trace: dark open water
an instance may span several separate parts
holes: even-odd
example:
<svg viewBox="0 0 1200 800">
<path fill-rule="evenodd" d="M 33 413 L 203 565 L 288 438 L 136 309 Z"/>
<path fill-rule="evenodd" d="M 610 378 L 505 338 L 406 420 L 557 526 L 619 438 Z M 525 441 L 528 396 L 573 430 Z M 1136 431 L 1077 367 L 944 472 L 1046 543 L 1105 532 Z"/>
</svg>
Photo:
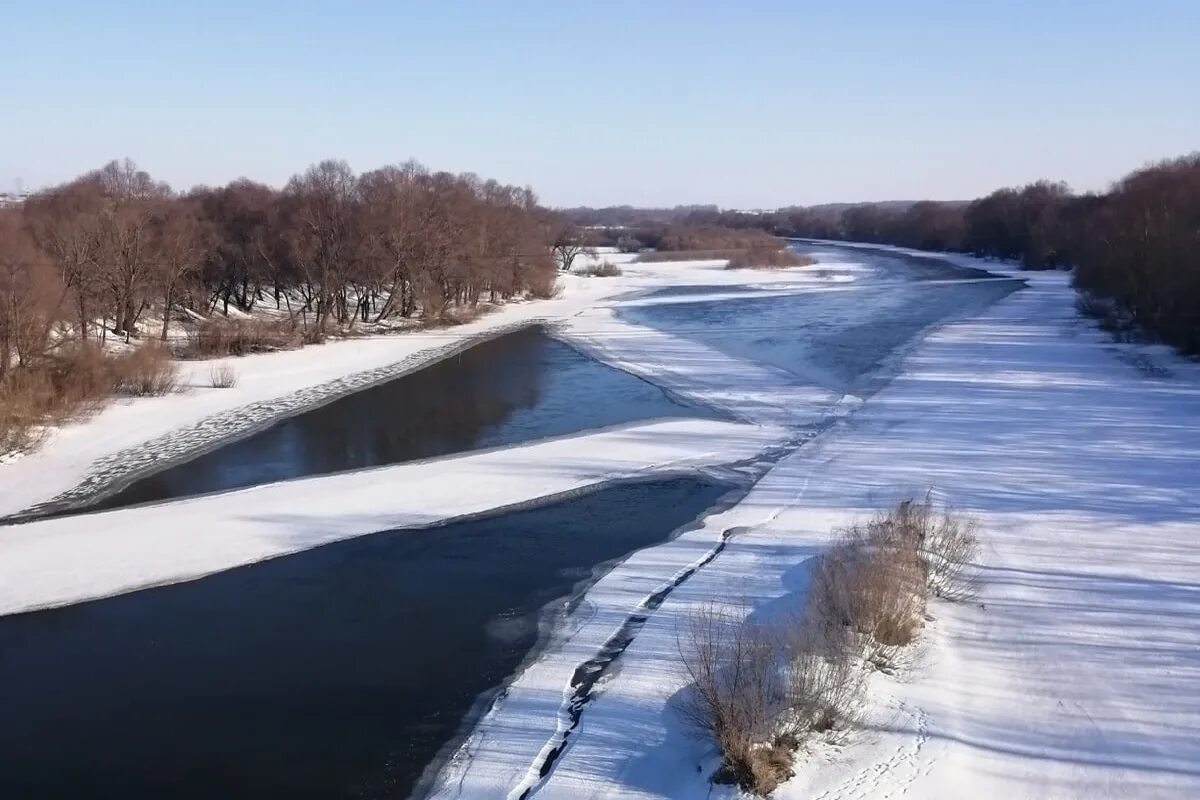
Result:
<svg viewBox="0 0 1200 800">
<path fill-rule="evenodd" d="M 618 485 L 537 508 L 427 529 L 372 534 L 188 582 L 57 609 L 0 618 L 0 798 L 108 798 L 162 800 L 169 798 L 404 798 L 435 755 L 454 735 L 477 699 L 497 689 L 537 642 L 539 612 L 548 602 L 557 609 L 597 567 L 664 539 L 715 504 L 728 487 L 690 477 Z"/>
<path fill-rule="evenodd" d="M 650 384 L 627 373 L 608 367 L 533 327 L 491 339 L 423 369 L 283 420 L 260 432 L 148 476 L 86 507 L 96 511 L 302 477 L 390 464 L 524 442 L 628 422 L 667 416 L 712 416 L 707 410 L 681 405 Z"/>
</svg>

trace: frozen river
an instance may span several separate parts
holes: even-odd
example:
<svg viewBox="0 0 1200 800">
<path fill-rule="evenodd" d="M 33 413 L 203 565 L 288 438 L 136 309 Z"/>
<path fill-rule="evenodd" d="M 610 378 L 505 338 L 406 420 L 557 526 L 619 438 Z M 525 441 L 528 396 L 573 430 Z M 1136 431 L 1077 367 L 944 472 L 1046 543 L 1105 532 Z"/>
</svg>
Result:
<svg viewBox="0 0 1200 800">
<path fill-rule="evenodd" d="M 897 358 L 922 330 L 953 318 L 974 314 L 1020 287 L 1021 281 L 991 278 L 977 270 L 955 267 L 943 261 L 924 257 L 861 251 L 855 248 L 826 244 L 795 244 L 792 249 L 814 256 L 821 263 L 844 259 L 865 260 L 871 271 L 859 281 L 815 290 L 776 283 L 766 290 L 731 291 L 725 288 L 693 286 L 661 290 L 619 312 L 628 320 L 693 338 L 737 358 L 777 367 L 794 376 L 796 382 L 863 397 L 875 392 L 889 377 Z"/>
<path fill-rule="evenodd" d="M 637 550 L 664 542 L 715 506 L 731 485 L 694 474 L 613 484 L 538 506 L 416 530 L 380 532 L 177 584 L 51 610 L 0 618 L 0 796 L 57 798 L 83 785 L 93 797 L 398 797 L 411 793 L 422 773 L 462 732 L 462 727 L 545 642 L 545 634 L 593 580 Z M 519 443 L 659 417 L 717 416 L 704 408 L 683 405 L 645 380 L 606 366 L 533 327 L 474 346 L 458 356 L 277 423 L 254 435 L 143 478 L 97 504 L 116 507 Z M 823 262 L 865 264 L 855 281 L 841 285 L 681 286 L 641 295 L 619 305 L 621 320 L 702 343 L 726 356 L 770 367 L 786 381 L 866 398 L 887 381 L 900 356 L 929 326 L 977 311 L 1021 285 L 924 258 L 800 244 Z"/>
</svg>

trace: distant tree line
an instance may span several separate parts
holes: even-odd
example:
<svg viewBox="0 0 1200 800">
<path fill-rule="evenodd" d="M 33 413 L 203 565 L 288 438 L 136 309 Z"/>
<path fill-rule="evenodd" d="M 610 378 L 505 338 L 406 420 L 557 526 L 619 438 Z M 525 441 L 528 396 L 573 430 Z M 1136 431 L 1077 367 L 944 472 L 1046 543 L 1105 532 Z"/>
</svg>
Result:
<svg viewBox="0 0 1200 800">
<path fill-rule="evenodd" d="M 674 221 L 679 225 L 761 229 L 778 236 L 869 242 L 932 250 L 968 252 L 977 255 L 1018 261 L 1027 269 L 1074 269 L 1074 280 L 1081 297 L 1081 307 L 1115 326 L 1133 325 L 1189 353 L 1200 353 L 1200 153 L 1138 169 L 1103 193 L 1073 194 L 1065 184 L 1042 181 L 1016 188 L 1003 188 L 971 202 L 874 203 L 785 208 L 770 212 L 696 210 Z M 636 226 L 603 232 L 608 238 L 633 237 L 651 246 L 669 227 L 641 222 Z M 577 222 L 590 222 L 577 213 Z"/>
<path fill-rule="evenodd" d="M 781 209 L 773 212 L 753 213 L 730 211 L 692 216 L 687 222 L 763 229 L 780 236 L 828 239 L 896 245 L 922 249 L 966 251 L 986 256 L 1019 260 L 1026 268 L 1039 269 L 1067 266 L 1065 244 L 1060 238 L 1057 220 L 1074 199 L 1064 184 L 1041 182 L 1017 189 L 1005 188 L 972 202 L 921 201 L 908 203 L 870 203 Z"/>
<path fill-rule="evenodd" d="M 481 180 L 474 176 L 430 172 L 413 162 L 356 176 L 343 161 L 325 161 L 292 178 L 281 191 L 243 178 L 220 188 L 203 187 L 178 195 L 125 160 L 31 197 L 8 227 L 27 240 L 27 269 L 59 283 L 76 308 L 77 336 L 87 340 L 100 320 L 118 334 L 131 334 L 147 309 L 168 312 L 181 305 L 204 314 L 218 307 L 250 313 L 261 302 L 284 303 L 302 325 L 321 333 L 330 325 L 421 312 L 434 317 L 448 305 L 508 297 L 527 290 L 545 290 L 554 277 L 547 242 L 547 216 L 530 190 Z"/>
<path fill-rule="evenodd" d="M 638 227 L 644 225 L 664 225 L 680 221 L 693 214 L 715 212 L 719 211 L 718 206 L 698 204 L 656 208 L 641 208 L 628 205 L 601 207 L 578 207 L 562 209 L 561 213 L 566 220 L 580 225 L 602 227 Z"/>
</svg>

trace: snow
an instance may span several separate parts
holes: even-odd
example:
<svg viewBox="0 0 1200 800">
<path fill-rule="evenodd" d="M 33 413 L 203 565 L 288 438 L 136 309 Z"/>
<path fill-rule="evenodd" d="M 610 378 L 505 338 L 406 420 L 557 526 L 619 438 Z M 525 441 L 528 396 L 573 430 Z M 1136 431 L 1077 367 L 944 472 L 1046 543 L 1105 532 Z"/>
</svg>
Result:
<svg viewBox="0 0 1200 800">
<path fill-rule="evenodd" d="M 733 357 L 688 337 L 628 323 L 619 318 L 611 306 L 587 310 L 559 326 L 559 332 L 601 360 L 643 377 L 666 390 L 718 409 L 746 422 L 797 426 L 815 424 L 856 404 L 854 398 L 813 386 L 797 385 L 792 376 L 777 368 Z"/>
<path fill-rule="evenodd" d="M 295 480 L 167 503 L 38 521 L 5 529 L 0 544 L 0 614 L 77 602 L 159 584 L 170 583 L 376 531 L 419 526 L 579 490 L 612 480 L 681 471 L 750 458 L 783 435 L 779 429 L 710 420 L 664 420 L 545 441 L 529 445 L 322 477 Z"/>
<path fill-rule="evenodd" d="M 1048 273 L 980 316 L 941 328 L 911 353 L 900 376 L 853 414 L 775 466 L 744 501 L 680 540 L 637 554 L 588 593 L 596 614 L 620 601 L 625 582 L 655 572 L 657 559 L 698 539 L 711 545 L 721 530 L 740 529 L 720 556 L 671 594 L 621 657 L 621 668 L 590 705 L 544 783 L 529 772 L 559 734 L 566 662 L 585 658 L 569 642 L 523 673 L 439 777 L 437 797 L 512 797 L 528 786 L 536 798 L 732 797 L 733 790 L 706 784 L 714 761 L 708 745 L 684 735 L 669 702 L 682 685 L 675 632 L 690 607 L 714 598 L 740 598 L 751 614 L 769 615 L 798 602 L 806 583 L 806 561 L 828 543 L 831 531 L 897 498 L 930 489 L 981 519 L 987 532 L 980 603 L 960 606 L 936 603 L 923 641 L 900 676 L 872 678 L 872 724 L 841 751 L 818 747 L 803 755 L 795 777 L 775 797 L 1200 797 L 1200 557 L 1195 544 L 1200 498 L 1200 366 L 1172 357 L 1161 348 L 1113 344 L 1075 315 L 1066 276 Z M 614 630 L 621 615 L 608 615 L 596 642 Z M 700 555 L 699 544 L 671 564 Z"/>
<path fill-rule="evenodd" d="M 1021 273 L 1030 285 L 975 316 L 940 327 L 907 353 L 897 376 L 867 401 L 796 381 L 794 376 L 667 330 L 638 327 L 614 310 L 667 286 L 751 287 L 753 292 L 816 291 L 873 279 L 870 249 L 861 258 L 831 253 L 814 268 L 772 271 L 725 270 L 720 262 L 637 264 L 607 253 L 625 272 L 614 278 L 564 277 L 565 291 L 555 300 L 514 305 L 458 328 L 355 340 L 233 361 L 242 377 L 236 390 L 205 389 L 210 363 L 193 364 L 186 394 L 120 403 L 58 433 L 41 452 L 0 467 L 0 513 L 10 513 L 111 473 L 134 452 L 176 459 L 231 434 L 230 422 L 250 426 L 429 362 L 477 337 L 536 320 L 551 323 L 565 339 L 678 395 L 723 408 L 739 421 L 666 420 L 421 463 L 287 482 L 220 495 L 0 529 L 0 613 L 66 603 L 191 577 L 357 535 L 524 503 L 620 478 L 703 468 L 750 458 L 785 440 L 808 442 L 774 464 L 744 499 L 668 542 L 639 551 L 598 580 L 552 641 L 485 713 L 430 787 L 435 797 L 638 798 L 734 797 L 733 789 L 708 785 L 712 748 L 682 731 L 670 700 L 682 686 L 675 632 L 692 607 L 715 598 L 736 601 L 748 614 L 769 617 L 801 602 L 810 559 L 829 543 L 831 531 L 899 498 L 929 489 L 980 519 L 986 532 L 978 603 L 934 606 L 922 641 L 900 674 L 872 676 L 871 724 L 840 749 L 813 747 L 775 797 L 1200 797 L 1200 607 L 1200 367 L 1158 347 L 1115 344 L 1076 315 L 1065 274 Z M 571 729 L 571 677 L 658 594 L 672 586 Z M 566 747 L 545 779 L 538 768 L 565 737 Z M 1005 273 L 1004 266 L 948 255 L 958 263 Z"/>
<path fill-rule="evenodd" d="M 96 484 L 208 447 L 220 440 L 246 434 L 276 418 L 419 367 L 451 353 L 475 337 L 492 335 L 514 325 L 533 322 L 578 308 L 592 295 L 586 286 L 566 297 L 539 303 L 519 303 L 460 327 L 336 341 L 293 351 L 252 355 L 218 361 L 181 362 L 183 391 L 163 397 L 116 400 L 94 417 L 59 429 L 39 451 L 0 468 L 0 515 L 10 514 L 76 489 L 81 483 Z M 238 382 L 234 388 L 211 389 L 210 376 L 214 363 L 228 363 L 237 371 Z"/>
<path fill-rule="evenodd" d="M 352 536 L 398 527 L 415 526 L 528 502 L 622 478 L 728 464 L 749 458 L 789 437 L 776 418 L 741 418 L 745 423 L 672 419 L 537 443 L 528 446 L 290 482 L 166 504 L 0 527 L 0 614 L 71 603 L 200 576 Z M 184 362 L 184 393 L 116 402 L 94 417 L 63 428 L 38 452 L 0 467 L 0 513 L 12 513 L 54 499 L 81 498 L 111 482 L 206 450 L 229 438 L 244 435 L 278 418 L 414 369 L 455 352 L 479 339 L 537 321 L 583 329 L 575 319 L 607 297 L 687 282 L 729 281 L 726 269 L 706 262 L 680 262 L 667 265 L 628 265 L 624 276 L 604 280 L 564 276 L 563 296 L 549 301 L 518 303 L 459 327 L 340 341 L 301 350 L 228 359 L 240 376 L 235 389 L 207 388 L 212 362 Z M 753 372 L 753 367 L 716 355 L 731 369 L 730 380 Z"/>
<path fill-rule="evenodd" d="M 416 369 L 452 353 L 476 340 L 525 324 L 563 322 L 606 298 L 673 285 L 751 282 L 758 285 L 789 281 L 788 271 L 737 277 L 718 263 L 702 262 L 639 265 L 621 262 L 626 274 L 613 278 L 560 277 L 561 295 L 551 300 L 512 303 L 468 323 L 455 327 L 340 340 L 299 350 L 212 361 L 181 362 L 181 391 L 164 397 L 116 400 L 95 416 L 55 430 L 37 452 L 0 464 L 0 518 L 54 499 L 82 496 L 119 477 L 126 477 L 211 448 L 222 440 L 243 436 L 283 416 Z M 210 386 L 211 371 L 215 363 L 232 364 L 239 378 L 236 387 L 216 390 Z M 826 279 L 814 276 L 805 279 L 818 283 Z"/>
</svg>

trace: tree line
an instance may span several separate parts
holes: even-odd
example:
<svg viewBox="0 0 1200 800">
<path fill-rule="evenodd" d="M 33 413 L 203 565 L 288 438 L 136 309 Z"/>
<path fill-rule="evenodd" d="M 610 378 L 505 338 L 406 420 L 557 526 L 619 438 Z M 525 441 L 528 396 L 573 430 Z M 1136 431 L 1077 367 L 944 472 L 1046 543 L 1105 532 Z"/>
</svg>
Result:
<svg viewBox="0 0 1200 800">
<path fill-rule="evenodd" d="M 554 290 L 556 271 L 551 247 L 562 218 L 540 206 L 532 190 L 464 174 L 430 171 L 413 161 L 356 175 L 344 161 L 323 161 L 296 175 L 280 190 L 242 178 L 226 185 L 176 192 L 128 160 L 115 161 L 64 184 L 36 193 L 19 206 L 0 209 L 0 407 L 49 408 L 53 396 L 65 395 L 70 372 L 82 370 L 105 341 L 167 340 L 172 323 L 185 322 L 191 327 L 269 309 L 272 320 L 294 332 L 296 341 L 318 341 L 329 332 L 363 323 L 416 317 L 435 322 L 451 311 L 469 312 L 482 300 L 497 302 L 522 295 L 550 296 Z M 209 337 L 230 342 L 238 337 Z"/>
<path fill-rule="evenodd" d="M 0 264 L 3 268 L 0 343 L 9 357 L 0 359 L 0 371 L 38 354 L 39 330 L 85 340 L 112 333 L 132 337 L 149 310 L 161 317 L 163 339 L 172 313 L 185 309 L 204 316 L 215 310 L 250 312 L 265 302 L 292 314 L 297 324 L 318 336 L 333 326 L 420 314 L 435 318 L 450 305 L 505 299 L 524 292 L 551 292 L 554 273 L 548 239 L 552 217 L 538 206 L 533 191 L 465 175 L 433 173 L 412 162 L 356 176 L 343 161 L 324 161 L 293 177 L 281 191 L 242 178 L 222 187 L 176 193 L 128 161 L 112 163 L 70 182 L 36 194 L 20 208 L 5 209 L 0 219 Z"/>
<path fill-rule="evenodd" d="M 869 242 L 931 250 L 969 252 L 976 255 L 1017 261 L 1026 269 L 1072 269 L 1082 308 L 1117 328 L 1132 327 L 1155 336 L 1187 353 L 1200 354 L 1200 153 L 1135 170 L 1101 193 L 1073 194 L 1065 184 L 1046 181 L 1000 189 L 971 202 L 874 203 L 787 208 L 765 213 L 705 210 L 686 215 L 681 221 L 686 225 L 761 229 L 778 236 Z M 644 225 L 635 235 L 649 239 L 663 232 Z"/>
</svg>

